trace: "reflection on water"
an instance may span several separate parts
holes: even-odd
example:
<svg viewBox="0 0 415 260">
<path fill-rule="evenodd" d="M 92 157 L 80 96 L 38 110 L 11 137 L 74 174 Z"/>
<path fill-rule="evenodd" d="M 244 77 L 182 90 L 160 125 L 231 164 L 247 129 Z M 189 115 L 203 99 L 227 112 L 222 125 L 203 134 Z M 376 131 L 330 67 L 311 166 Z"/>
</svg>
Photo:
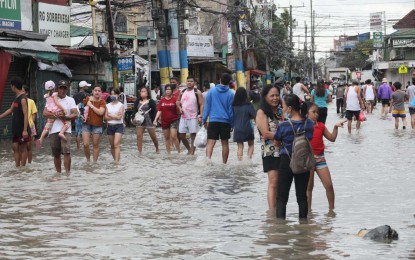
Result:
<svg viewBox="0 0 415 260">
<path fill-rule="evenodd" d="M 326 155 L 332 175 L 336 196 L 336 207 L 334 212 L 329 212 L 324 190 L 317 177 L 313 199 L 313 211 L 307 224 L 299 223 L 293 186 L 287 209 L 287 221 L 280 223 L 275 220 L 275 212 L 268 212 L 266 199 L 267 177 L 262 171 L 259 142 L 252 161 L 236 162 L 236 144 L 231 143 L 230 165 L 221 165 L 220 145 L 216 146 L 211 164 L 204 161 L 204 150 L 199 149 L 193 158 L 183 154 L 167 156 L 162 145 L 161 154 L 155 154 L 153 145 L 146 134 L 142 155 L 138 157 L 133 129 L 128 129 L 122 144 L 120 165 L 113 165 L 106 138 L 102 138 L 101 151 L 98 164 L 86 163 L 82 152 L 74 150 L 72 156 L 72 174 L 68 177 L 55 175 L 52 158 L 47 146 L 39 153 L 35 153 L 32 165 L 15 170 L 9 142 L 2 142 L 0 150 L 0 259 L 25 259 L 29 258 L 52 259 L 149 259 L 168 258 L 191 259 L 197 258 L 212 259 L 338 259 L 346 257 L 350 259 L 368 259 L 415 258 L 415 247 L 411 240 L 415 231 L 415 215 L 413 160 L 415 130 L 393 130 L 393 121 L 379 120 L 377 116 L 368 115 L 368 119 L 359 131 L 348 136 L 346 128 L 339 130 L 339 136 L 335 144 L 327 143 Z M 373 228 L 386 223 L 398 231 L 400 239 L 389 244 L 378 243 L 357 238 L 355 234 L 362 228 Z M 329 129 L 337 119 L 330 106 L 328 121 Z M 162 134 L 158 131 L 158 138 L 162 141 Z"/>
</svg>

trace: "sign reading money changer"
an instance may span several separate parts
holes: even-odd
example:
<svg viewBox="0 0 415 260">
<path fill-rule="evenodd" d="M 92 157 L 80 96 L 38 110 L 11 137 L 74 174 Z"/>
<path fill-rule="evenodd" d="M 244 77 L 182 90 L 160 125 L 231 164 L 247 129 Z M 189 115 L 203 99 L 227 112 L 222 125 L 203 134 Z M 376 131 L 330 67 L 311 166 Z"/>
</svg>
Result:
<svg viewBox="0 0 415 260">
<path fill-rule="evenodd" d="M 38 3 L 38 11 L 39 33 L 48 35 L 46 42 L 52 45 L 70 46 L 70 6 L 65 6 L 55 5 L 42 3 Z"/>
</svg>

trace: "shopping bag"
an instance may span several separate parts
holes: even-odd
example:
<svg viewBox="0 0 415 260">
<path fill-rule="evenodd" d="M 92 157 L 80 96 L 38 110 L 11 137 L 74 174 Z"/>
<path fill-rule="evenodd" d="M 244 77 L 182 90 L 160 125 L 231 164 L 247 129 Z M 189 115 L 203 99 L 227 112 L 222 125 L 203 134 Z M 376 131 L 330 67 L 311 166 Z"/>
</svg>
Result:
<svg viewBox="0 0 415 260">
<path fill-rule="evenodd" d="M 207 132 L 205 128 L 203 127 L 201 127 L 196 136 L 195 141 L 195 146 L 201 148 L 202 148 L 206 147 L 207 141 Z"/>
<path fill-rule="evenodd" d="M 365 121 L 366 119 L 365 115 L 363 111 L 361 111 L 359 115 L 359 121 Z"/>
</svg>

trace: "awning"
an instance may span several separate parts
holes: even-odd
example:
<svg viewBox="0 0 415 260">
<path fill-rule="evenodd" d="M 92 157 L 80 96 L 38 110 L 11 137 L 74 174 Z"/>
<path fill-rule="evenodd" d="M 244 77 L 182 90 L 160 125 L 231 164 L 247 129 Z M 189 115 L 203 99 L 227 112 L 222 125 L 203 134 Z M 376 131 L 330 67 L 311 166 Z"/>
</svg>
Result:
<svg viewBox="0 0 415 260">
<path fill-rule="evenodd" d="M 49 44 L 43 41 L 27 40 L 22 40 L 11 38 L 0 38 L 0 49 L 4 49 L 4 50 L 13 54 L 14 55 L 29 56 L 40 59 L 52 61 L 58 61 L 58 55 L 59 51 Z"/>
<path fill-rule="evenodd" d="M 255 70 L 250 70 L 250 73 L 254 75 L 260 75 L 258 76 L 266 75 L 266 72 L 262 71 L 263 70 L 253 69 Z"/>
<path fill-rule="evenodd" d="M 232 73 L 232 70 L 231 70 L 227 67 L 221 63 L 217 63 L 216 62 L 215 67 L 217 70 L 229 73 Z"/>
<path fill-rule="evenodd" d="M 74 49 L 61 47 L 57 47 L 55 48 L 59 51 L 59 55 L 61 56 L 78 57 L 80 56 L 85 57 L 92 57 L 94 54 L 94 52 L 90 50 Z"/>
</svg>

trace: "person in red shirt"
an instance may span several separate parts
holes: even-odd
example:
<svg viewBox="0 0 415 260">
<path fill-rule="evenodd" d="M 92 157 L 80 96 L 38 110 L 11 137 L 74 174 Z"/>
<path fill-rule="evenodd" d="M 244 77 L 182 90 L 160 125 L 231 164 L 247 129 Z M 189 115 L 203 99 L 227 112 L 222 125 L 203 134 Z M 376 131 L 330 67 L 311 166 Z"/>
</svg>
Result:
<svg viewBox="0 0 415 260">
<path fill-rule="evenodd" d="M 171 150 L 171 145 L 174 144 L 179 154 L 180 152 L 180 147 L 179 142 L 177 136 L 177 130 L 179 125 L 180 113 L 181 115 L 180 109 L 181 109 L 177 102 L 176 97 L 173 96 L 173 92 L 176 87 L 176 84 L 167 84 L 165 87 L 165 95 L 160 101 L 157 106 L 157 113 L 153 123 L 155 126 L 160 119 L 165 139 L 165 143 L 167 152 L 169 155 Z"/>
<path fill-rule="evenodd" d="M 310 172 L 310 176 L 308 185 L 307 189 L 307 193 L 308 207 L 310 213 L 311 211 L 312 193 L 314 185 L 314 172 L 316 172 L 322 182 L 325 189 L 329 205 L 329 210 L 332 211 L 334 207 L 335 196 L 333 186 L 329 169 L 326 162 L 324 152 L 325 148 L 323 139 L 323 135 L 328 141 L 335 142 L 338 132 L 338 128 L 343 126 L 343 124 L 348 120 L 344 120 L 336 123 L 331 133 L 323 123 L 317 121 L 318 117 L 318 107 L 316 104 L 309 102 L 308 105 L 308 118 L 314 122 L 314 128 L 313 137 L 310 142 L 313 149 L 316 162 L 315 169 Z"/>
</svg>

